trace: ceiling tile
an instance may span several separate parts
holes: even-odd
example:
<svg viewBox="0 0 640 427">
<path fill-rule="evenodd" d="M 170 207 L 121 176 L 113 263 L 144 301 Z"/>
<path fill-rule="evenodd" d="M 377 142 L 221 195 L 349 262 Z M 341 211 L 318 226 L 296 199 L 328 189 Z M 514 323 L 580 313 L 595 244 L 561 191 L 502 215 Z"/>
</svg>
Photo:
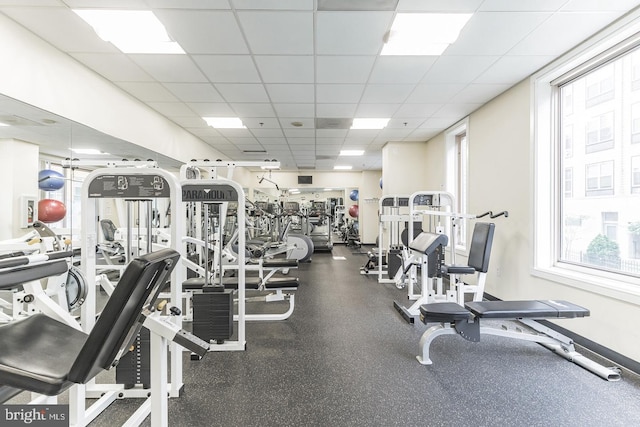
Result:
<svg viewBox="0 0 640 427">
<path fill-rule="evenodd" d="M 250 55 L 194 55 L 193 59 L 210 81 L 214 83 L 258 83 L 261 81 Z"/>
<path fill-rule="evenodd" d="M 286 146 L 288 151 L 288 146 L 286 138 L 282 137 L 283 138 L 274 138 L 260 137 L 259 139 L 261 143 L 265 145 L 266 146 Z"/>
<path fill-rule="evenodd" d="M 154 12 L 165 26 L 170 36 L 189 54 L 212 54 L 235 53 L 239 54 L 248 53 L 248 50 L 236 21 L 233 13 L 229 11 L 184 10 L 158 9 Z"/>
<path fill-rule="evenodd" d="M 213 128 L 209 127 L 205 121 L 201 117 L 172 117 L 172 120 L 181 126 L 187 128 L 190 132 L 194 133 L 195 130 L 199 129 L 204 130 L 208 133 L 212 131 L 217 135 L 219 135 Z"/>
<path fill-rule="evenodd" d="M 447 118 L 451 117 L 457 120 L 462 118 L 471 113 L 482 106 L 482 104 L 462 103 L 455 104 L 447 104 L 443 106 L 439 111 L 434 114 L 434 117 Z"/>
<path fill-rule="evenodd" d="M 407 98 L 406 102 L 419 104 L 422 103 L 427 103 L 442 104 L 447 102 L 465 87 L 465 84 L 422 84 L 417 86 L 411 95 Z"/>
<path fill-rule="evenodd" d="M 175 96 L 159 83 L 151 82 L 118 82 L 117 85 L 135 97 L 144 102 L 177 102 L 178 100 Z"/>
<path fill-rule="evenodd" d="M 245 117 L 259 118 L 268 117 L 275 117 L 275 113 L 270 103 L 230 103 L 231 106 L 237 114 L 238 116 Z"/>
<path fill-rule="evenodd" d="M 208 83 L 167 83 L 163 85 L 183 102 L 223 102 L 222 98 L 212 85 Z"/>
<path fill-rule="evenodd" d="M 547 56 L 504 56 L 494 64 L 480 76 L 475 81 L 475 83 L 502 84 L 513 85 L 541 68 L 553 59 L 553 57 Z"/>
<path fill-rule="evenodd" d="M 253 138 L 253 136 L 248 129 L 216 129 L 219 133 L 227 138 L 232 142 L 238 138 Z"/>
<path fill-rule="evenodd" d="M 194 112 L 187 107 L 184 103 L 174 102 L 146 102 L 149 106 L 162 114 L 169 117 L 189 117 L 194 115 Z"/>
<path fill-rule="evenodd" d="M 255 12 L 241 11 L 236 13 L 253 54 L 313 54 L 313 12 L 279 12 L 259 11 Z"/>
<path fill-rule="evenodd" d="M 311 128 L 312 129 L 298 129 L 288 128 L 284 130 L 284 133 L 287 138 L 315 138 L 315 129 Z M 312 122 L 309 126 L 313 126 Z"/>
<path fill-rule="evenodd" d="M 263 82 L 268 83 L 314 83 L 314 60 L 313 56 L 254 56 L 255 60 Z"/>
<path fill-rule="evenodd" d="M 262 137 L 275 138 L 279 137 L 283 137 L 284 135 L 281 129 L 275 129 L 257 128 L 253 128 L 252 130 L 251 128 L 251 132 L 256 138 Z"/>
<path fill-rule="evenodd" d="M 170 55 L 148 54 L 137 54 L 129 56 L 135 62 L 148 73 L 160 82 L 207 82 L 206 78 L 199 70 L 190 58 L 185 55 Z"/>
<path fill-rule="evenodd" d="M 399 108 L 400 104 L 367 104 L 361 103 L 358 107 L 356 111 L 355 117 L 361 117 L 359 118 L 368 117 L 376 117 L 380 118 L 393 116 L 396 111 Z"/>
<path fill-rule="evenodd" d="M 189 103 L 187 104 L 194 112 L 202 117 L 231 117 L 236 116 L 234 112 L 228 104 L 224 103 Z"/>
<path fill-rule="evenodd" d="M 464 88 L 466 89 L 453 97 L 451 101 L 454 103 L 486 103 L 512 86 L 508 84 L 472 84 Z"/>
<path fill-rule="evenodd" d="M 151 76 L 143 70 L 123 53 L 71 53 L 73 57 L 107 79 L 116 82 L 124 81 L 131 82 L 146 82 L 154 80 Z"/>
<path fill-rule="evenodd" d="M 393 17 L 393 12 L 348 12 L 317 12 L 316 21 L 316 53 L 320 55 L 377 55 L 381 49 L 383 42 L 383 37 L 390 27 Z"/>
<path fill-rule="evenodd" d="M 474 14 L 460 33 L 459 39 L 445 51 L 445 55 L 502 55 L 506 53 L 543 22 L 550 17 L 552 13 L 534 12 L 479 12 Z"/>
<path fill-rule="evenodd" d="M 360 100 L 365 87 L 365 85 L 347 84 L 318 84 L 316 87 L 316 102 L 321 103 L 358 103 Z"/>
<path fill-rule="evenodd" d="M 288 141 L 291 146 L 302 146 L 307 145 L 311 147 L 315 146 L 315 138 L 307 138 L 304 137 L 300 138 L 288 138 Z"/>
<path fill-rule="evenodd" d="M 570 0 L 559 10 L 564 11 L 592 11 L 596 12 L 605 11 L 618 11 L 625 12 L 639 5 L 638 0 L 620 0 L 612 1 L 590 0 Z"/>
<path fill-rule="evenodd" d="M 266 84 L 265 86 L 273 103 L 314 103 L 314 86 L 311 84 Z"/>
<path fill-rule="evenodd" d="M 414 85 L 406 84 L 389 84 L 385 85 L 379 84 L 371 84 L 366 86 L 365 90 L 362 97 L 361 102 L 366 103 L 400 103 L 404 102 L 414 88 Z"/>
<path fill-rule="evenodd" d="M 215 84 L 216 89 L 220 92 L 227 102 L 236 102 L 240 103 L 247 102 L 269 102 L 268 96 L 263 86 L 259 84 L 234 84 L 224 83 L 224 84 Z"/>
<path fill-rule="evenodd" d="M 445 55 L 440 57 L 437 61 L 425 75 L 421 83 L 467 83 L 472 81 L 501 57 L 497 56 L 449 56 Z"/>
<path fill-rule="evenodd" d="M 459 13 L 466 12 L 475 12 L 483 2 L 483 0 L 427 0 L 399 0 L 397 11 L 402 12 L 455 12 Z"/>
<path fill-rule="evenodd" d="M 229 0 L 180 0 L 178 3 L 174 0 L 145 0 L 151 8 L 164 8 L 171 9 L 169 8 L 190 9 L 230 9 Z"/>
<path fill-rule="evenodd" d="M 314 0 L 233 0 L 235 9 L 249 9 L 272 10 L 313 10 L 314 6 Z"/>
<path fill-rule="evenodd" d="M 358 104 L 316 104 L 316 113 L 317 117 L 336 118 L 351 118 L 355 116 L 355 112 Z"/>
<path fill-rule="evenodd" d="M 395 118 L 390 120 L 385 129 L 394 129 L 398 128 L 407 130 L 408 132 L 412 131 L 421 125 L 425 118 L 407 117 L 403 118 Z"/>
<path fill-rule="evenodd" d="M 442 104 L 404 104 L 398 108 L 393 116 L 396 117 L 414 118 L 419 117 L 429 117 L 439 109 L 442 107 Z"/>
<path fill-rule="evenodd" d="M 512 0 L 485 0 L 479 8 L 478 11 L 556 11 L 565 4 L 568 0 L 520 0 L 516 2 Z"/>
<path fill-rule="evenodd" d="M 322 140 L 331 139 L 342 138 L 346 137 L 347 133 L 348 133 L 348 129 L 316 129 L 316 137 L 319 140 L 324 139 Z"/>
<path fill-rule="evenodd" d="M 424 130 L 432 130 L 436 129 L 441 130 L 445 129 L 459 120 L 464 116 L 456 118 L 446 117 L 432 117 L 425 120 L 419 129 Z"/>
<path fill-rule="evenodd" d="M 619 12 L 603 12 L 596 13 L 556 13 L 537 28 L 511 50 L 507 54 L 512 55 L 560 55 L 579 43 L 583 39 L 587 38 L 601 29 L 618 16 Z M 560 39 L 557 34 L 564 34 Z M 571 31 L 566 31 L 566 28 L 571 28 Z"/>
<path fill-rule="evenodd" d="M 315 111 L 314 104 L 309 103 L 307 104 L 297 104 L 275 103 L 274 107 L 278 116 L 281 117 L 286 117 L 311 118 L 315 116 Z"/>
<path fill-rule="evenodd" d="M 316 83 L 365 83 L 368 79 L 372 69 L 376 56 L 318 56 L 316 59 Z"/>
<path fill-rule="evenodd" d="M 441 132 L 441 127 L 436 129 L 418 129 L 411 133 L 408 137 L 404 138 L 404 140 L 409 141 L 425 141 L 431 138 Z"/>
<path fill-rule="evenodd" d="M 435 62 L 438 57 L 432 56 L 381 56 L 377 59 L 368 83 L 418 83 L 425 74 Z"/>
</svg>

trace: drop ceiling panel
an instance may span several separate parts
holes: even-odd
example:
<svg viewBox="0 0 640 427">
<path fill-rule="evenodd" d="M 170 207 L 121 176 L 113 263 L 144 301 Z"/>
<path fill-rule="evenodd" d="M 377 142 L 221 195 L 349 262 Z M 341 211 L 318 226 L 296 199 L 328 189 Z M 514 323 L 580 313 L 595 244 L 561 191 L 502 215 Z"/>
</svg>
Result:
<svg viewBox="0 0 640 427">
<path fill-rule="evenodd" d="M 173 8 L 184 9 L 230 9 L 230 5 L 228 0 L 180 0 L 178 3 L 174 0 L 147 0 L 147 2 L 151 8 L 165 8 L 169 9 Z"/>
<path fill-rule="evenodd" d="M 559 10 L 564 11 L 591 11 L 595 12 L 606 11 L 616 11 L 625 12 L 634 7 L 640 4 L 637 0 L 622 0 L 610 1 L 588 0 L 570 0 Z"/>
<path fill-rule="evenodd" d="M 207 82 L 206 78 L 200 71 L 189 57 L 185 55 L 171 55 L 149 54 L 137 54 L 129 56 L 135 62 L 144 70 L 157 80 L 161 82 Z"/>
<path fill-rule="evenodd" d="M 371 84 L 366 86 L 365 90 L 362 97 L 361 102 L 366 103 L 400 103 L 404 102 L 414 88 L 414 85 L 404 84 L 390 84 L 386 85 L 378 84 Z"/>
<path fill-rule="evenodd" d="M 167 83 L 163 85 L 179 99 L 184 102 L 223 102 L 222 98 L 212 85 L 208 83 Z"/>
<path fill-rule="evenodd" d="M 372 55 L 370 56 L 318 56 L 316 59 L 316 83 L 365 83 L 368 79 L 373 67 L 376 57 Z"/>
<path fill-rule="evenodd" d="M 481 11 L 521 11 L 525 12 L 530 11 L 556 11 L 566 4 L 568 0 L 520 0 L 516 2 L 512 0 L 485 0 L 480 6 L 478 10 Z"/>
<path fill-rule="evenodd" d="M 425 118 L 430 116 L 434 114 L 437 110 L 441 108 L 443 104 L 411 104 L 405 103 L 398 108 L 393 117 L 399 117 L 412 118 L 421 117 Z"/>
<path fill-rule="evenodd" d="M 340 117 L 351 118 L 355 117 L 355 112 L 358 104 L 316 104 L 316 115 L 319 117 L 328 117 L 333 118 Z"/>
<path fill-rule="evenodd" d="M 270 103 L 230 103 L 231 106 L 238 116 L 249 118 L 249 117 L 254 118 L 275 117 L 275 113 Z"/>
<path fill-rule="evenodd" d="M 335 84 L 318 84 L 316 87 L 316 102 L 321 103 L 358 103 L 360 100 L 365 87 L 365 85 L 345 84 L 341 85 Z"/>
<path fill-rule="evenodd" d="M 382 103 L 374 104 L 370 104 L 360 103 L 356 111 L 355 117 L 364 118 L 368 117 L 381 118 L 385 118 L 393 116 L 398 109 L 401 104 Z"/>
<path fill-rule="evenodd" d="M 195 129 L 199 129 L 207 131 L 210 129 L 213 130 L 213 128 L 208 127 L 205 121 L 200 117 L 175 117 L 171 119 L 177 124 L 182 127 L 186 128 L 193 133 Z"/>
<path fill-rule="evenodd" d="M 232 11 L 183 10 L 158 9 L 153 12 L 165 26 L 168 33 L 188 54 L 200 54 L 249 53 Z"/>
<path fill-rule="evenodd" d="M 263 137 L 267 137 L 271 138 L 282 137 L 284 136 L 283 131 L 280 129 L 275 129 L 255 128 L 251 130 L 251 132 L 254 136 L 258 138 Z"/>
<path fill-rule="evenodd" d="M 278 116 L 283 117 L 313 118 L 315 115 L 315 109 L 313 103 L 298 104 L 280 103 L 275 103 L 274 107 Z"/>
<path fill-rule="evenodd" d="M 223 84 L 216 84 L 215 86 L 219 93 L 224 97 L 227 102 L 236 102 L 240 103 L 249 102 L 269 102 L 269 98 L 262 84 L 233 84 L 225 83 Z"/>
<path fill-rule="evenodd" d="M 310 56 L 254 56 L 263 82 L 268 83 L 314 83 L 314 57 Z"/>
<path fill-rule="evenodd" d="M 193 58 L 195 62 L 206 76 L 214 83 L 257 83 L 261 82 L 260 77 L 255 67 L 250 55 L 194 55 Z"/>
<path fill-rule="evenodd" d="M 239 11 L 238 16 L 242 29 L 248 41 L 252 54 L 281 54 L 285 55 L 298 54 L 313 54 L 313 12 L 273 12 L 263 11 L 257 12 Z"/>
<path fill-rule="evenodd" d="M 314 86 L 311 84 L 266 84 L 265 86 L 273 103 L 314 103 Z"/>
<path fill-rule="evenodd" d="M 447 104 L 442 107 L 434 116 L 434 117 L 459 119 L 466 116 L 482 106 L 482 104 L 476 104 L 468 103 L 464 104 L 460 103 L 454 104 Z"/>
<path fill-rule="evenodd" d="M 257 128 L 262 129 L 280 129 L 281 127 L 279 122 L 277 118 L 257 117 L 253 117 L 245 120 L 244 125 L 251 129 Z"/>
<path fill-rule="evenodd" d="M 482 0 L 431 0 L 427 1 L 423 0 L 399 0 L 398 6 L 397 10 L 401 12 L 444 12 L 471 13 L 476 11 L 483 2 Z"/>
<path fill-rule="evenodd" d="M 119 82 L 116 84 L 133 96 L 144 102 L 177 102 L 179 99 L 163 86 L 161 84 L 154 82 Z"/>
<path fill-rule="evenodd" d="M 153 81 L 153 78 L 125 55 L 121 53 L 71 53 L 73 57 L 107 79 L 112 81 L 119 82 L 125 81 L 130 82 L 148 82 Z"/>
<path fill-rule="evenodd" d="M 505 56 L 492 65 L 488 70 L 475 80 L 476 83 L 500 84 L 513 85 L 531 74 L 531 70 L 537 70 L 551 61 L 553 57 L 549 56 Z"/>
<path fill-rule="evenodd" d="M 195 115 L 185 104 L 176 102 L 148 102 L 147 104 L 157 111 L 166 116 L 170 118 L 177 117 L 187 117 Z"/>
<path fill-rule="evenodd" d="M 314 4 L 313 0 L 233 0 L 234 6 L 237 9 L 250 9 L 273 10 L 281 9 L 284 10 L 313 10 Z"/>
<path fill-rule="evenodd" d="M 532 31 L 550 17 L 552 13 L 534 12 L 479 12 L 474 14 L 460 33 L 459 39 L 444 52 L 448 55 L 502 55 L 506 53 L 523 39 Z"/>
<path fill-rule="evenodd" d="M 315 130 L 313 129 L 285 129 L 284 133 L 287 138 L 314 138 L 315 136 Z"/>
<path fill-rule="evenodd" d="M 436 61 L 438 57 L 434 56 L 380 56 L 376 62 L 368 83 L 387 83 L 391 84 L 396 83 L 418 83 Z"/>
<path fill-rule="evenodd" d="M 452 102 L 457 103 L 485 103 L 494 98 L 494 97 L 508 89 L 512 85 L 504 84 L 471 84 L 465 88 L 465 90 L 452 98 Z"/>
<path fill-rule="evenodd" d="M 499 59 L 499 56 L 450 56 L 446 55 L 439 58 L 424 76 L 421 83 L 464 83 L 472 81 L 485 71 L 488 67 Z"/>
<path fill-rule="evenodd" d="M 224 103 L 188 103 L 187 105 L 197 114 L 203 117 L 209 117 L 213 116 L 226 117 L 235 116 L 234 112 L 228 104 Z"/>
<path fill-rule="evenodd" d="M 393 17 L 393 12 L 317 12 L 316 37 L 316 53 L 320 55 L 377 55 L 381 49 L 383 42 L 382 38 L 390 27 Z"/>
<path fill-rule="evenodd" d="M 408 103 L 427 103 L 442 104 L 447 102 L 454 96 L 462 90 L 467 85 L 460 83 L 454 84 L 424 84 L 418 85 L 406 101 Z"/>
</svg>

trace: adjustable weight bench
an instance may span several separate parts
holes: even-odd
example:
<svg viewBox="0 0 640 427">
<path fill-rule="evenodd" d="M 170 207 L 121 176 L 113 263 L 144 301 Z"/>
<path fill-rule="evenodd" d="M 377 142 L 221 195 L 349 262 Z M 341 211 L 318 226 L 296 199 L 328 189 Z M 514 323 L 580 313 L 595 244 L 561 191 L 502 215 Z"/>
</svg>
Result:
<svg viewBox="0 0 640 427">
<path fill-rule="evenodd" d="M 545 319 L 589 317 L 589 310 L 566 301 L 552 300 L 530 300 L 528 301 L 481 301 L 467 302 L 464 307 L 452 302 L 424 304 L 420 308 L 420 319 L 425 324 L 436 322 L 440 324 L 428 328 L 421 337 L 419 343 L 421 354 L 416 357 L 419 362 L 426 365 L 432 364 L 429 353 L 431 343 L 437 336 L 458 334 L 469 341 L 479 342 L 482 334 L 493 335 L 536 342 L 603 378 L 612 381 L 620 380 L 620 373 L 604 367 L 578 353 L 575 349 L 573 340 L 535 321 Z M 504 325 L 497 327 L 481 325 L 481 319 L 506 320 L 515 320 L 527 326 L 509 329 Z"/>
<path fill-rule="evenodd" d="M 135 258 L 127 267 L 91 331 L 88 335 L 84 332 L 40 313 L 0 327 L 0 341 L 4 344 L 0 349 L 0 394 L 9 397 L 14 394 L 15 389 L 54 396 L 76 385 L 85 384 L 91 380 L 99 373 L 115 366 L 123 354 L 129 351 L 130 346 L 143 325 L 152 331 L 152 367 L 151 394 L 151 408 L 158 408 L 161 413 L 151 413 L 152 425 L 156 425 L 156 416 L 166 422 L 167 383 L 161 380 L 166 379 L 167 363 L 166 340 L 170 340 L 200 355 L 206 354 L 209 344 L 180 329 L 173 323 L 161 320 L 159 309 L 154 305 L 161 288 L 169 278 L 171 272 L 180 258 L 179 252 L 166 249 Z M 81 410 L 85 411 L 83 400 Z"/>
</svg>

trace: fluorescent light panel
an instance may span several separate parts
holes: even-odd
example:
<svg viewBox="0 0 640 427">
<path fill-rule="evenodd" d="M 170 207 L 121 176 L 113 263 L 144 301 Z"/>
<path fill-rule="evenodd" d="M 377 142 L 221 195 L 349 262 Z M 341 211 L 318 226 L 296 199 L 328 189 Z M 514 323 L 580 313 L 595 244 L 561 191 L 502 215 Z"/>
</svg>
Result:
<svg viewBox="0 0 640 427">
<path fill-rule="evenodd" d="M 97 149 L 87 148 L 71 148 L 71 151 L 78 154 L 93 155 L 107 155 L 110 154 Z"/>
<path fill-rule="evenodd" d="M 186 54 L 177 42 L 171 40 L 164 26 L 151 11 L 137 10 L 111 10 L 89 9 L 74 9 L 73 11 L 90 25 L 91 25 L 100 38 L 113 44 L 124 53 L 171 54 Z"/>
<path fill-rule="evenodd" d="M 361 156 L 363 155 L 365 151 L 363 150 L 341 150 L 339 154 L 341 156 Z"/>
<path fill-rule="evenodd" d="M 380 55 L 441 55 L 449 45 L 456 41 L 462 29 L 466 24 L 473 14 L 424 13 L 398 13 L 395 18 L 383 49 Z"/>
<path fill-rule="evenodd" d="M 203 117 L 209 126 L 216 128 L 224 128 L 233 129 L 246 128 L 240 119 L 236 117 Z"/>
<path fill-rule="evenodd" d="M 381 129 L 385 128 L 388 123 L 390 119 L 388 118 L 354 118 L 352 124 L 351 129 Z"/>
<path fill-rule="evenodd" d="M 335 167 L 334 165 L 334 170 L 351 170 L 353 167 L 349 165 L 336 165 Z"/>
</svg>

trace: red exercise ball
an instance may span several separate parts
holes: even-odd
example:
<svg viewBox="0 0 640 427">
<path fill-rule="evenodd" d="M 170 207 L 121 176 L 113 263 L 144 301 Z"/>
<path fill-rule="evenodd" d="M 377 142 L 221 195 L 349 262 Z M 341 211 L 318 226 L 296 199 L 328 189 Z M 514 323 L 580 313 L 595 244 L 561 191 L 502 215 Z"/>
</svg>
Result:
<svg viewBox="0 0 640 427">
<path fill-rule="evenodd" d="M 66 208 L 65 204 L 60 201 L 52 199 L 43 199 L 38 202 L 38 220 L 44 223 L 53 223 L 57 222 L 61 220 L 65 217 L 66 213 Z"/>
<path fill-rule="evenodd" d="M 349 208 L 348 212 L 349 214 L 352 218 L 357 218 L 359 215 L 359 206 L 357 205 L 353 205 Z"/>
</svg>

